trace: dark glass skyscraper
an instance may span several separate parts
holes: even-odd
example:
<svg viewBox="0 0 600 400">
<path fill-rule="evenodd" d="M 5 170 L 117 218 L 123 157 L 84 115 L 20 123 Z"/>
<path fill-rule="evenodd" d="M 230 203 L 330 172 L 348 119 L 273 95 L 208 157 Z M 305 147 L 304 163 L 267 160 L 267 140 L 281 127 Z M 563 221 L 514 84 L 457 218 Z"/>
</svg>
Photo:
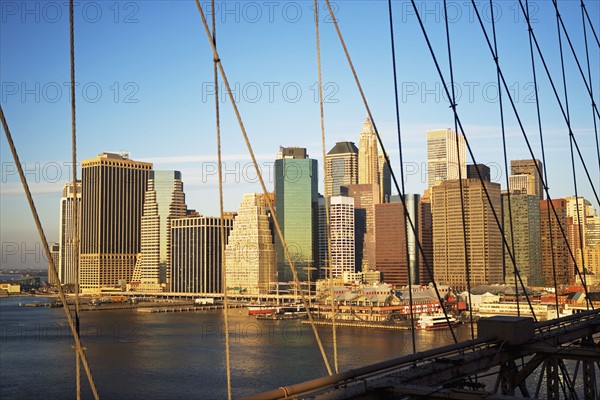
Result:
<svg viewBox="0 0 600 400">
<path fill-rule="evenodd" d="M 308 158 L 305 148 L 290 147 L 281 149 L 275 162 L 275 196 L 276 214 L 290 254 L 294 262 L 300 281 L 308 280 L 307 268 L 309 264 L 314 265 L 317 259 L 317 214 L 318 192 L 318 169 L 317 160 Z M 293 276 L 279 237 L 275 234 L 275 244 L 277 260 L 278 278 L 280 282 L 293 281 Z"/>
</svg>

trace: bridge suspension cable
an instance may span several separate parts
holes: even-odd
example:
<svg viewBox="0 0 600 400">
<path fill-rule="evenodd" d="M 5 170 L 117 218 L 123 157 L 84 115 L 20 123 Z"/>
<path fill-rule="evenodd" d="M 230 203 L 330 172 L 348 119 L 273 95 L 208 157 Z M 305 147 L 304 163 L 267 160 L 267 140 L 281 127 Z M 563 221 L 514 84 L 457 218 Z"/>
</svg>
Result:
<svg viewBox="0 0 600 400">
<path fill-rule="evenodd" d="M 448 99 L 452 98 L 442 72 L 436 55 L 424 25 L 418 8 L 414 0 L 411 0 L 412 5 L 428 47 L 445 92 Z M 494 207 L 487 189 L 485 185 L 483 185 L 483 190 L 499 230 L 500 230 L 503 243 L 506 247 L 512 262 L 514 263 L 514 255 L 512 251 L 509 247 L 505 237 L 501 222 Z M 463 126 L 458 114 L 456 114 L 456 120 L 461 133 L 465 139 L 467 149 L 474 164 L 478 164 L 476 160 Z M 537 321 L 533 307 L 526 291 L 525 292 L 525 296 L 529 305 L 533 318 Z M 481 182 L 484 180 L 482 175 L 478 168 L 474 168 Z M 520 275 L 517 270 L 517 275 L 521 285 L 524 289 L 525 287 Z"/>
<path fill-rule="evenodd" d="M 457 118 L 458 118 L 456 109 L 457 105 L 456 101 L 452 55 L 450 35 L 448 19 L 447 4 L 446 0 L 443 0 L 446 38 L 450 77 L 451 95 L 450 99 L 453 116 L 455 136 L 455 141 L 457 149 L 458 175 L 460 195 L 462 233 L 463 245 L 463 252 L 465 264 L 465 269 L 469 307 L 471 340 L 475 338 L 473 320 L 471 293 L 471 275 L 469 257 L 466 218 L 464 193 L 463 172 L 461 166 L 460 142 L 459 138 Z"/>
<path fill-rule="evenodd" d="M 547 210 L 547 217 L 549 232 L 552 233 L 551 203 L 551 199 L 549 195 L 549 189 L 547 185 L 548 180 L 547 173 L 547 166 L 545 154 L 545 150 L 539 98 L 535 60 L 533 49 L 532 29 L 528 29 L 529 45 L 533 79 L 537 121 L 542 159 L 542 165 L 543 171 L 538 170 L 538 174 L 543 174 L 539 176 L 546 194 Z M 551 251 L 551 262 L 553 278 L 553 282 L 555 297 L 555 305 L 557 310 L 559 309 L 557 280 L 556 275 L 556 265 L 554 253 L 555 252 Z M 550 249 L 554 249 L 553 240 L 553 236 L 551 233 L 549 236 Z M 526 10 L 528 16 L 529 14 L 529 5 L 528 0 L 526 0 Z M 527 137 L 525 139 L 527 144 L 529 144 Z M 534 163 L 538 169 L 537 163 L 534 162 Z M 536 158 L 532 154 L 532 159 Z"/>
<path fill-rule="evenodd" d="M 220 60 L 217 64 L 227 92 L 229 97 L 241 131 L 264 194 L 269 208 L 273 216 L 273 220 L 277 235 L 281 241 L 286 258 L 290 266 L 294 282 L 300 288 L 300 284 L 296 268 L 290 254 L 279 223 L 277 217 L 276 211 L 268 194 L 261 171 L 256 160 L 256 158 L 234 97 L 216 47 L 212 39 L 212 36 L 203 10 L 200 4 L 199 0 L 194 0 L 199 13 L 209 42 L 212 48 L 215 59 Z M 322 341 L 316 328 L 310 308 L 303 290 L 300 290 L 300 296 L 304 307 L 307 311 L 308 318 L 326 368 L 329 375 L 332 375 L 332 370 L 328 359 L 323 347 Z"/>
<path fill-rule="evenodd" d="M 596 150 L 598 162 L 598 168 L 600 174 L 600 141 L 597 124 L 596 117 L 594 110 L 595 105 L 593 93 L 592 75 L 591 74 L 588 40 L 586 19 L 587 11 L 583 0 L 581 0 L 581 12 L 583 32 L 585 48 L 586 60 L 589 83 L 590 85 L 591 97 L 592 114 L 594 130 L 596 145 Z M 595 32 L 593 26 L 590 22 L 590 27 L 595 37 Z M 588 20 L 589 22 L 589 15 Z"/>
<path fill-rule="evenodd" d="M 79 267 L 80 265 L 79 254 L 79 226 L 78 215 L 77 192 L 77 181 L 76 122 L 75 71 L 74 25 L 74 0 L 69 0 L 69 7 L 70 49 L 70 87 L 71 119 L 72 181 L 72 204 L 73 226 L 73 243 L 75 278 L 75 284 L 74 307 L 76 335 L 80 337 L 79 295 L 80 287 Z M 80 352 L 75 350 L 76 374 L 76 399 L 81 400 L 81 389 Z M 59 276 L 59 285 L 61 285 Z M 81 349 L 82 353 L 85 350 Z"/>
<path fill-rule="evenodd" d="M 400 199 L 402 203 L 405 214 L 413 232 L 417 236 L 417 231 L 415 225 L 409 215 L 404 194 L 400 189 L 396 176 L 390 162 L 389 156 L 383 143 L 364 92 L 349 53 L 329 0 L 325 0 L 329 13 L 347 60 L 368 115 L 371 121 L 380 146 L 381 146 L 385 160 L 390 169 L 390 174 L 395 187 L 399 194 Z M 444 303 L 437 286 L 432 269 L 429 265 L 420 241 L 416 238 L 415 242 L 423 259 L 430 278 L 444 314 L 454 342 L 458 341 L 453 328 L 449 320 L 447 312 L 443 306 Z M 411 310 L 411 313 L 415 311 Z"/>
<path fill-rule="evenodd" d="M 215 50 L 213 53 L 213 76 L 215 95 L 215 121 L 217 148 L 218 177 L 220 222 L 219 226 L 220 238 L 220 253 L 222 269 L 221 272 L 221 279 L 223 291 L 223 317 L 224 321 L 226 372 L 227 394 L 228 399 L 232 400 L 231 369 L 231 360 L 230 347 L 229 326 L 228 305 L 229 305 L 227 289 L 226 260 L 226 254 L 225 250 L 226 240 L 224 221 L 222 158 L 220 119 L 218 80 L 218 68 L 217 66 L 220 61 L 216 53 L 216 20 L 215 1 L 211 0 L 212 14 L 211 12 L 212 34 L 212 42 Z"/>
<path fill-rule="evenodd" d="M 329 271 L 329 289 L 331 300 L 331 317 L 334 363 L 335 374 L 339 372 L 337 344 L 336 313 L 336 301 L 333 288 L 333 267 L 331 251 L 331 243 L 330 206 L 329 201 L 331 194 L 328 185 L 324 184 L 325 200 L 325 219 L 327 242 L 327 260 Z M 319 107 L 320 111 L 321 140 L 324 178 L 327 173 L 326 158 L 324 112 L 322 83 L 321 55 L 319 29 L 319 22 L 318 1 L 314 0 L 313 6 L 314 10 L 316 49 L 318 76 Z"/>
<path fill-rule="evenodd" d="M 49 263 L 50 271 L 56 281 L 60 282 L 56 266 L 51 256 L 48 243 L 43 228 L 24 172 L 3 110 L 0 104 L 0 119 L 21 181 L 40 239 L 42 242 L 42 247 Z M 71 314 L 62 285 L 58 285 L 59 296 L 68 321 L 69 327 L 75 343 L 75 348 L 79 355 L 91 388 L 92 393 L 95 399 L 98 400 L 99 396 L 79 337 L 74 320 Z"/>
<path fill-rule="evenodd" d="M 511 104 L 514 113 L 530 153 L 532 160 L 536 160 L 519 114 L 513 99 L 510 93 L 504 76 L 486 30 L 478 8 L 473 0 L 471 2 L 473 6 L 482 31 L 485 37 L 489 49 L 498 68 L 499 73 L 504 87 Z M 553 203 L 549 203 L 552 209 L 570 255 L 574 263 L 576 271 L 582 282 L 586 296 L 589 299 L 587 288 L 579 270 L 576 260 L 563 228 L 556 210 Z M 541 53 L 529 20 L 528 13 L 526 13 L 521 1 L 519 0 L 523 12 L 532 36 L 537 48 L 553 89 L 553 90 L 564 116 L 564 110 L 555 86 L 544 59 Z M 534 163 L 541 180 L 541 172 L 538 163 Z M 544 185 L 547 196 L 551 198 L 546 184 Z M 585 164 L 583 158 L 581 158 L 583 163 L 585 169 Z M 574 138 L 574 143 L 578 149 L 577 144 Z M 570 123 L 567 124 L 571 132 Z M 590 180 L 593 189 L 593 184 Z M 526 293 L 528 301 L 529 299 Z"/>
<path fill-rule="evenodd" d="M 519 0 L 519 4 L 526 21 L 531 36 L 543 65 L 554 94 L 568 127 L 569 133 L 572 139 L 595 196 L 598 202 L 598 196 L 584 160 L 572 131 L 570 122 L 567 117 L 553 80 L 532 27 L 528 12 L 523 5 L 522 0 Z M 569 255 L 573 261 L 575 270 L 581 281 L 586 295 L 586 302 L 589 302 L 589 306 L 593 309 L 593 304 L 590 299 L 586 283 L 582 276 L 575 256 L 568 241 L 567 236 L 561 224 L 556 210 L 552 202 L 549 202 L 568 251 Z M 513 101 L 509 92 L 509 96 L 516 117 L 532 158 L 535 158 L 522 123 Z M 475 10 L 483 30 L 486 35 L 478 10 Z M 551 198 L 547 185 L 544 184 L 545 191 L 549 199 Z M 503 86 L 507 86 L 503 76 L 501 74 L 503 81 Z M 536 168 L 541 177 L 541 172 L 536 164 Z"/>
<path fill-rule="evenodd" d="M 503 91 L 500 82 L 500 74 L 497 66 L 496 71 L 499 101 L 499 109 L 501 128 L 504 167 L 505 173 L 506 194 L 509 219 L 509 230 L 511 242 L 510 241 L 512 253 L 515 253 L 515 248 L 511 194 L 509 179 L 510 172 L 508 166 L 508 161 L 504 115 L 503 99 L 502 96 Z M 515 297 L 517 308 L 517 317 L 521 314 L 520 309 L 519 288 L 517 276 L 519 272 L 514 258 L 512 263 L 513 271 L 513 275 L 515 286 Z M 493 35 L 494 49 L 497 58 L 498 56 L 498 51 L 496 29 L 494 14 L 493 0 L 489 1 L 491 16 L 491 22 Z"/>
<path fill-rule="evenodd" d="M 397 75 L 394 33 L 393 23 L 392 2 L 388 0 L 388 10 L 390 30 L 391 53 L 392 59 L 394 91 L 397 135 L 399 154 L 400 180 L 401 182 L 401 196 L 405 195 L 405 182 L 403 156 L 402 138 L 401 131 Z M 413 309 L 413 300 L 412 285 L 413 281 L 410 260 L 408 241 L 408 235 L 405 235 L 406 239 L 405 243 L 406 249 L 405 253 L 407 266 L 407 272 L 409 292 L 409 300 L 411 329 L 412 349 L 413 353 L 416 353 L 415 325 Z M 405 222 L 405 229 L 408 224 L 408 213 L 405 206 L 404 210 L 405 214 L 404 218 Z M 391 171 L 391 165 L 389 167 Z"/>
<path fill-rule="evenodd" d="M 579 200 L 575 159 L 573 149 L 573 143 L 574 137 L 571 132 L 569 135 L 569 142 L 573 182 L 574 186 L 575 203 L 580 250 L 582 258 L 583 279 L 584 285 L 587 283 L 586 275 L 585 260 L 582 226 L 583 225 L 580 213 L 579 204 Z M 556 18 L 558 41 L 560 57 L 563 84 L 565 108 L 567 118 L 570 124 L 571 120 L 569 106 L 567 84 L 564 61 L 562 42 L 561 23 L 560 25 L 561 19 L 556 2 L 553 2 L 556 10 Z M 590 305 L 586 302 L 588 305 L 588 310 Z"/>
</svg>

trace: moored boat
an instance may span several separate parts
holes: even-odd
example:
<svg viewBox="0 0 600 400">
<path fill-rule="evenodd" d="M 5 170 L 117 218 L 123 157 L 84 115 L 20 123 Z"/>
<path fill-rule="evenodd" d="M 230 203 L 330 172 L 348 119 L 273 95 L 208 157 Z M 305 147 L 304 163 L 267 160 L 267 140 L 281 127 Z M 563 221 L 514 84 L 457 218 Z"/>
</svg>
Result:
<svg viewBox="0 0 600 400">
<path fill-rule="evenodd" d="M 448 328 L 450 324 L 452 326 L 456 325 L 460 323 L 457 319 L 452 316 L 448 316 L 448 318 L 443 314 L 428 315 L 422 314 L 419 318 L 417 322 L 417 327 L 421 329 L 430 330 Z"/>
<path fill-rule="evenodd" d="M 248 307 L 248 315 L 269 314 L 275 313 L 277 310 L 277 306 L 273 305 L 259 304 L 248 304 L 247 309 Z"/>
</svg>

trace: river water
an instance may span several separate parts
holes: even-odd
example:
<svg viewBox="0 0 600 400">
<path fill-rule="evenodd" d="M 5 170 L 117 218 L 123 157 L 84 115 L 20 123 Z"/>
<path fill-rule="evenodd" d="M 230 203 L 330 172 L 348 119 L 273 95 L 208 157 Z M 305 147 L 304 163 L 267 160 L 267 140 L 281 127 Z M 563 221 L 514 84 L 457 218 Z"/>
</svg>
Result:
<svg viewBox="0 0 600 400">
<path fill-rule="evenodd" d="M 81 336 L 92 373 L 101 398 L 107 399 L 226 399 L 225 346 L 222 311 L 142 314 L 132 310 L 86 312 L 81 314 Z M 0 399 L 66 399 L 75 397 L 75 357 L 67 321 L 62 309 L 24 307 L 25 303 L 49 299 L 26 297 L 0 298 Z M 243 309 L 229 310 L 233 397 L 237 398 L 326 375 L 326 370 L 310 327 L 295 321 L 258 321 Z M 355 328 L 338 328 L 338 347 L 340 371 L 386 360 L 408 354 L 412 351 L 410 331 L 384 331 Z M 453 343 L 448 330 L 415 333 L 418 351 Z M 329 357 L 333 357 L 331 328 L 321 327 L 319 331 Z M 456 329 L 459 340 L 469 339 L 470 332 L 467 325 Z M 83 398 L 92 398 L 86 378 L 82 375 Z"/>
</svg>

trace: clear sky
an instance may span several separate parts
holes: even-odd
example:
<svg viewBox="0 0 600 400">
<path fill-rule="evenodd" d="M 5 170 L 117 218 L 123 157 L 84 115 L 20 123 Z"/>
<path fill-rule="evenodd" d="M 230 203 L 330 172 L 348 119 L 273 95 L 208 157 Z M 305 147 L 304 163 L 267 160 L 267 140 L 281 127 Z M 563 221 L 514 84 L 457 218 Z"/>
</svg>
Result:
<svg viewBox="0 0 600 400">
<path fill-rule="evenodd" d="M 129 151 L 133 159 L 154 162 L 154 169 L 176 169 L 182 172 L 188 207 L 207 215 L 218 215 L 212 52 L 193 1 L 78 1 L 75 11 L 78 159 L 90 158 L 103 151 Z M 316 95 L 317 69 L 312 1 L 216 1 L 219 54 L 236 96 L 244 122 L 268 183 L 272 191 L 272 165 L 279 146 L 305 146 L 322 168 L 319 110 Z M 0 1 L 0 100 L 33 191 L 49 242 L 58 241 L 59 199 L 64 183 L 70 179 L 69 31 L 67 1 L 7 1 Z M 426 186 L 426 130 L 453 126 L 452 113 L 409 0 L 393 2 L 404 155 L 408 193 L 421 193 Z M 505 179 L 495 67 L 470 1 L 449 1 L 450 30 L 459 113 L 478 162 L 490 164 L 494 180 L 505 186 Z M 333 1 L 335 12 L 396 174 L 399 170 L 387 1 Z M 324 4 L 320 1 L 321 41 L 325 104 L 326 151 L 338 141 L 357 141 L 366 113 Z M 541 158 L 527 28 L 517 0 L 494 2 L 500 63 L 537 158 Z M 34 225 L 4 136 L 0 141 L 2 173 L 0 191 L 2 267 L 45 266 Z M 538 56 L 536 59 L 550 192 L 554 198 L 574 195 L 567 129 Z M 225 209 L 236 211 L 243 193 L 260 190 L 230 103 L 222 93 L 221 114 L 225 176 Z M 591 102 L 565 38 L 563 40 L 570 116 L 574 132 L 598 192 L 600 187 Z M 555 12 L 550 1 L 530 1 L 533 27 L 562 99 L 563 93 Z M 418 5 L 444 73 L 449 80 L 442 1 L 418 1 Z M 558 4 L 587 78 L 580 1 L 562 0 Z M 506 100 L 504 109 L 509 159 L 530 158 L 511 107 Z M 600 103 L 600 53 L 588 26 L 588 38 L 595 103 Z M 578 160 L 578 191 L 598 207 Z M 585 1 L 598 34 L 600 14 L 599 1 Z M 487 28 L 491 34 L 490 2 L 477 1 Z M 202 1 L 204 10 L 210 12 L 210 2 Z"/>
</svg>

